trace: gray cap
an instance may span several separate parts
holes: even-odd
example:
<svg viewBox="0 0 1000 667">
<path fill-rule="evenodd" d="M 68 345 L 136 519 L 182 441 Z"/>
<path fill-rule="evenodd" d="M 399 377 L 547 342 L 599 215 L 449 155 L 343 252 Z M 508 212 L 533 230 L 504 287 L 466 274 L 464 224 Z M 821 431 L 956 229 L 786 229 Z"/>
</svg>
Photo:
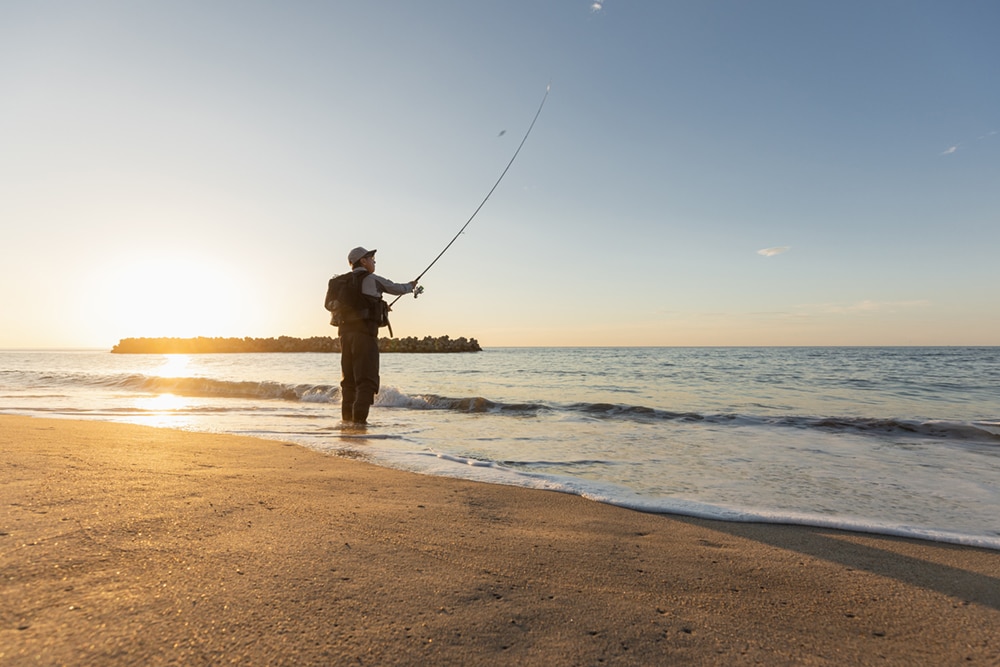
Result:
<svg viewBox="0 0 1000 667">
<path fill-rule="evenodd" d="M 362 247 L 356 247 L 349 252 L 348 256 L 348 260 L 351 265 L 353 265 L 366 256 L 372 256 L 378 251 L 374 250 L 367 250 Z"/>
</svg>

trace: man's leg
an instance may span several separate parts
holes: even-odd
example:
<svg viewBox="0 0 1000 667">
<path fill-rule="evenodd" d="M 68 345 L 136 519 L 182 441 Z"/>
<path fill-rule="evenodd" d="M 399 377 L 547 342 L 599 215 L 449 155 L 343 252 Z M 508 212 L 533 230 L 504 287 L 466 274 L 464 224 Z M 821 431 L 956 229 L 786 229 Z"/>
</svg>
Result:
<svg viewBox="0 0 1000 667">
<path fill-rule="evenodd" d="M 359 335 L 356 347 L 354 349 L 354 376 L 356 384 L 356 393 L 353 408 L 353 420 L 357 423 L 365 423 L 367 419 L 370 408 L 379 389 L 380 380 L 379 375 L 379 359 L 378 340 L 377 336 L 371 336 Z"/>
<path fill-rule="evenodd" d="M 353 340 L 356 335 L 344 334 L 341 338 L 341 362 L 342 378 L 341 385 L 342 419 L 347 422 L 354 422 L 354 405 L 356 398 L 356 382 L 354 372 L 354 359 Z"/>
</svg>

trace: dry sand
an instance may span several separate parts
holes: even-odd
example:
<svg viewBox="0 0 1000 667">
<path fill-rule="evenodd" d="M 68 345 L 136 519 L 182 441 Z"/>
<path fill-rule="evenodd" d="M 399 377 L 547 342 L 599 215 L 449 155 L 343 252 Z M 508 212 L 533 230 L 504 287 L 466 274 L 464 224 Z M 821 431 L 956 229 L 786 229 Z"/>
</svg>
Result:
<svg viewBox="0 0 1000 667">
<path fill-rule="evenodd" d="M 567 495 L 402 473 L 278 442 L 112 424 L 0 416 L 0 665 L 279 665 L 506 664 L 533 665 L 1000 665 L 1000 552 L 802 527 L 724 523 L 634 512 Z M 363 459 L 364 442 L 353 445 Z"/>
</svg>

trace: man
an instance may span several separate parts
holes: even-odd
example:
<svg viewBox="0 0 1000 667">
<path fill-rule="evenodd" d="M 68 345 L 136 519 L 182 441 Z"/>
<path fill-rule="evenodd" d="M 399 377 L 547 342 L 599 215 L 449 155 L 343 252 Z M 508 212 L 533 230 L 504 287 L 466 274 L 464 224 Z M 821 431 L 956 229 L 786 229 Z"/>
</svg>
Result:
<svg viewBox="0 0 1000 667">
<path fill-rule="evenodd" d="M 417 280 L 404 284 L 395 283 L 375 274 L 375 250 L 356 247 L 348 255 L 348 261 L 352 267 L 353 281 L 346 289 L 355 291 L 350 296 L 356 312 L 356 318 L 349 319 L 338 327 L 342 354 L 341 361 L 342 373 L 341 392 L 343 420 L 348 423 L 365 424 L 380 383 L 379 366 L 378 328 L 383 325 L 387 306 L 382 299 L 382 293 L 398 295 L 414 292 Z"/>
</svg>

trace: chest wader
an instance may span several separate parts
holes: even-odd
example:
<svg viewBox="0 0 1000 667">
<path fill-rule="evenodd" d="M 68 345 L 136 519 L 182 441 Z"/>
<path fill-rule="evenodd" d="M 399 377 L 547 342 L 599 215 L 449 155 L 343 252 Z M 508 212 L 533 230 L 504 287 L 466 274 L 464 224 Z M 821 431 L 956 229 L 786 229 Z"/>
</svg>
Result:
<svg viewBox="0 0 1000 667">
<path fill-rule="evenodd" d="M 342 380 L 341 385 L 342 419 L 347 422 L 366 424 L 370 408 L 380 387 L 378 333 L 379 326 L 388 326 L 387 305 L 382 299 L 365 295 L 361 291 L 364 276 L 358 276 L 353 287 L 352 301 L 358 316 L 341 325 L 338 331 L 341 341 L 341 360 Z"/>
</svg>

